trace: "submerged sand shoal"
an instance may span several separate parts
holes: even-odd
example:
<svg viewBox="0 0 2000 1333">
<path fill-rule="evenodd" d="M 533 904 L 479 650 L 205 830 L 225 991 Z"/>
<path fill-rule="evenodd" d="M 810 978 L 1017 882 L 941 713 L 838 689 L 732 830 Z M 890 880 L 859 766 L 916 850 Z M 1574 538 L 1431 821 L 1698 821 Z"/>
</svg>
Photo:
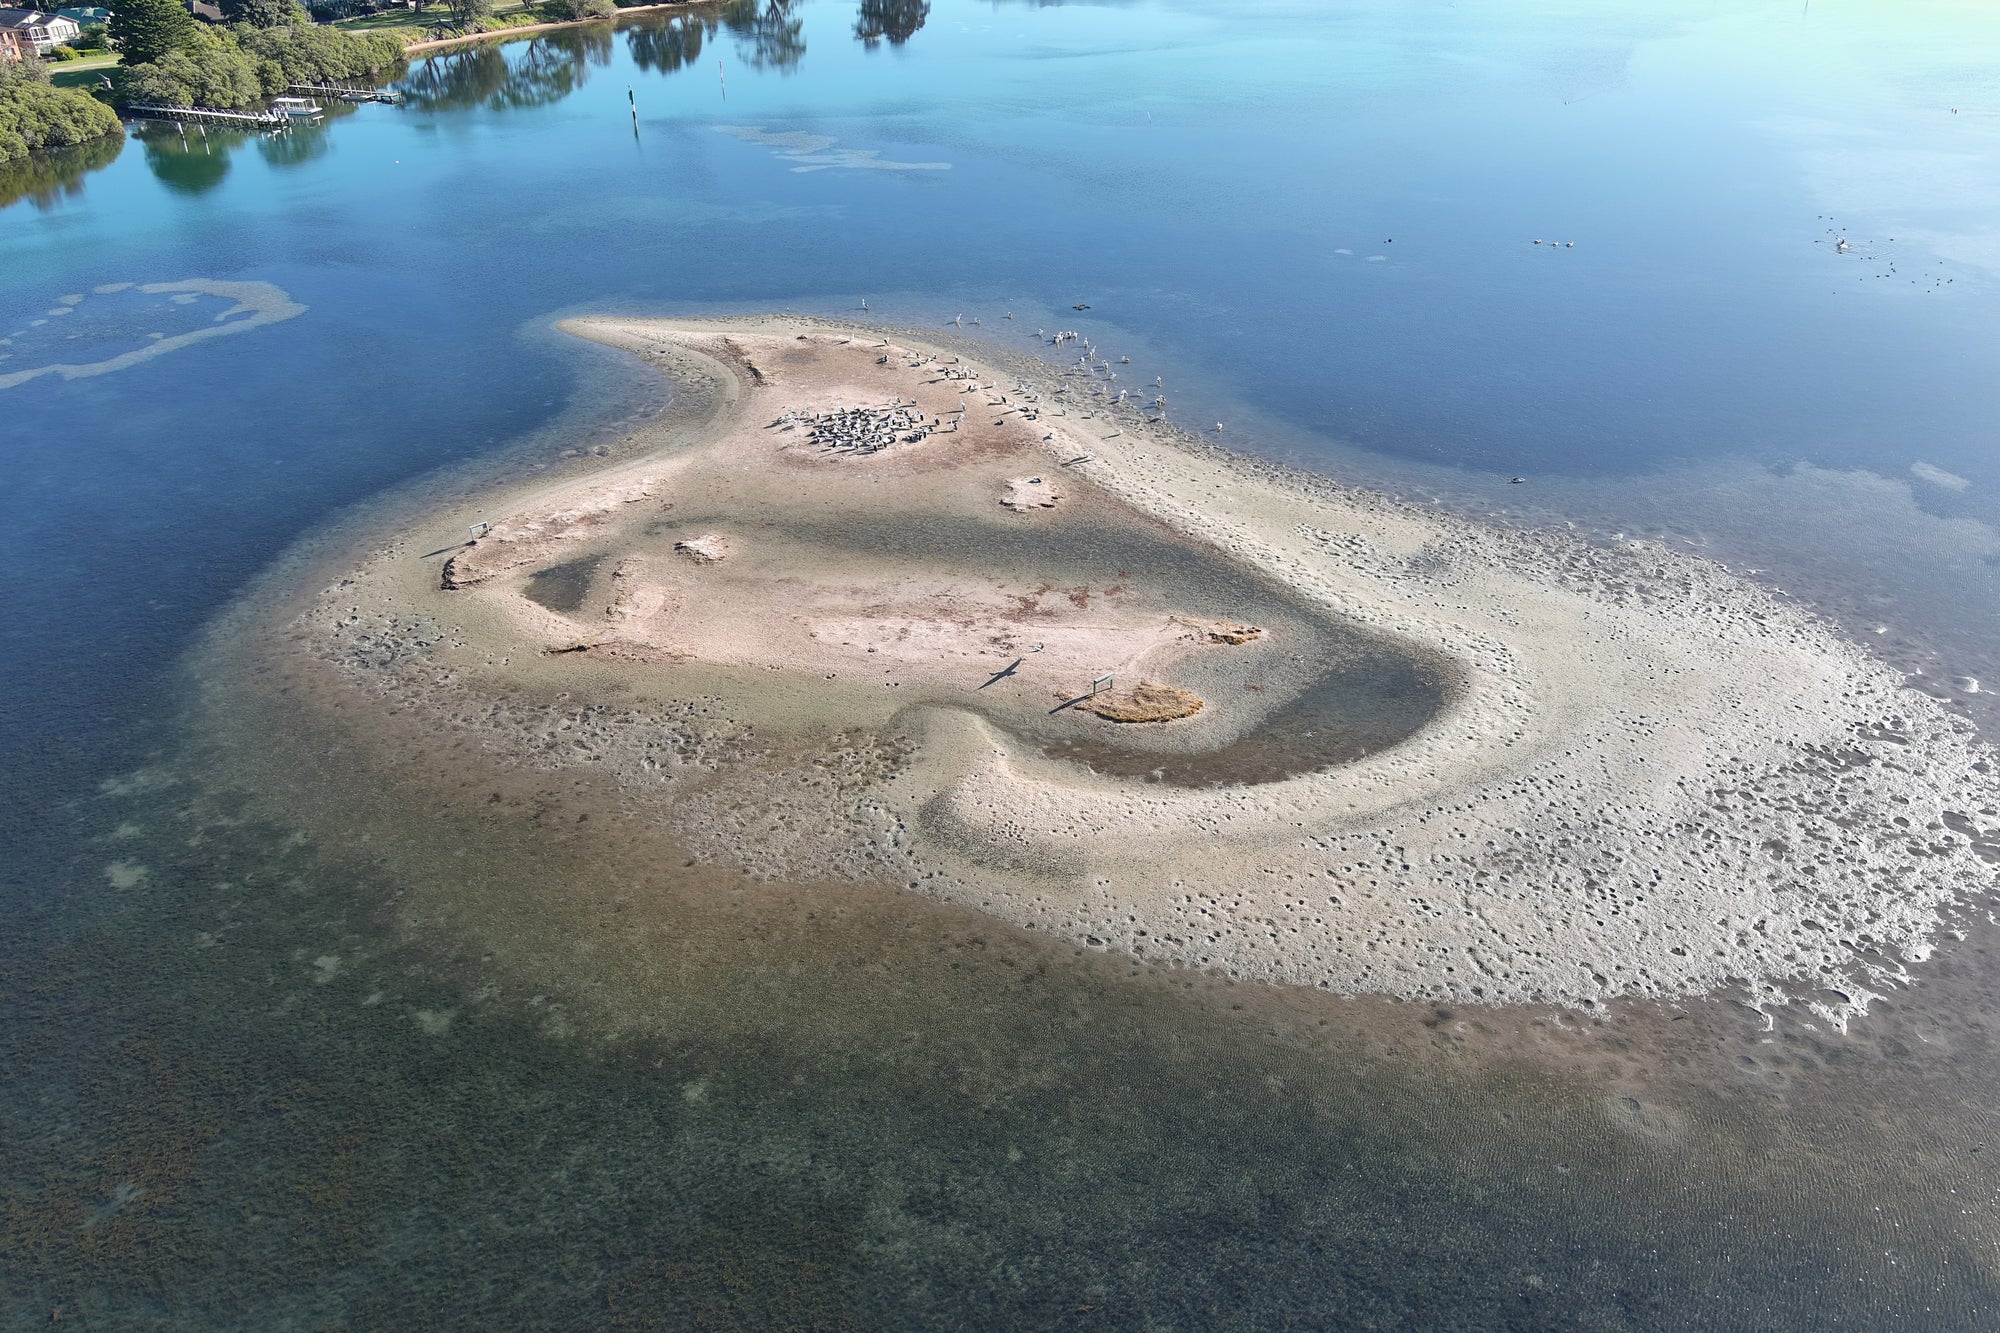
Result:
<svg viewBox="0 0 2000 1333">
<path fill-rule="evenodd" d="M 730 321 L 576 320 L 566 329 L 654 361 L 683 388 L 685 410 L 643 433 L 625 462 L 495 496 L 384 543 L 299 620 L 300 650 L 335 667 L 343 689 L 472 730 L 505 762 L 606 772 L 701 856 L 778 878 L 875 877 L 1085 944 L 1252 978 L 1353 992 L 1508 1002 L 1684 994 L 1733 983 L 1807 1002 L 1838 1023 L 1929 951 L 1955 901 L 1991 886 L 2000 803 L 1990 759 L 1962 723 L 1815 618 L 1714 563 L 1654 546 L 1505 529 L 1195 448 L 1111 403 L 1100 380 L 993 361 L 903 335 L 773 317 Z M 1394 658 L 1429 692 L 1413 723 L 1320 770 L 1216 788 L 1116 777 L 1061 757 L 1078 740 L 1183 756 L 1253 751 L 1340 664 Z M 741 763 L 677 731 L 692 699 L 770 737 L 870 732 L 894 738 L 900 762 L 861 782 L 829 782 L 778 744 Z M 1119 724 L 1069 704 L 1102 676 L 1200 703 L 1167 720 Z M 557 695 L 606 701 L 565 721 L 559 744 L 521 699 Z M 443 554 L 421 538 L 476 522 L 491 529 Z"/>
</svg>

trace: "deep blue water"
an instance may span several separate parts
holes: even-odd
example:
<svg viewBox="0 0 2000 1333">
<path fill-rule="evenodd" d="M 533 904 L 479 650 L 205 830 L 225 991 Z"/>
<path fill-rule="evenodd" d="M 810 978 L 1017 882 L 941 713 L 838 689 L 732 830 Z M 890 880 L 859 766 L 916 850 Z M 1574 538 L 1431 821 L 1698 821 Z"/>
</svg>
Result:
<svg viewBox="0 0 2000 1333">
<path fill-rule="evenodd" d="M 441 58 L 413 75 L 411 106 L 368 107 L 291 141 L 239 143 L 151 127 L 60 199 L 19 201 L 0 215 L 0 308 L 21 316 L 102 282 L 260 278 L 311 307 L 305 318 L 106 377 L 13 389 L 1 566 L 28 614 L 8 618 L 5 689 L 29 732 L 75 742 L 237 584 L 303 524 L 395 481 L 519 433 L 555 411 L 569 384 L 562 357 L 519 331 L 561 309 L 806 307 L 918 323 L 955 316 L 1080 327 L 1135 356 L 1133 379 L 1165 375 L 1184 421 L 1262 411 L 1277 429 L 1238 442 L 1311 459 L 1316 440 L 1511 474 L 1639 474 L 1706 457 L 1805 460 L 1899 476 L 1918 458 L 1991 487 L 1999 329 L 1992 234 L 2000 113 L 1981 65 L 2000 45 L 1982 7 L 1757 4 L 1690 6 L 1311 4 L 986 5 L 942 2 L 904 45 L 855 41 L 850 5 L 802 4 L 796 31 L 716 32 L 684 68 L 661 68 L 689 43 L 648 29 L 560 36 Z M 835 140 L 817 164 L 721 131 L 729 126 Z M 90 630 L 63 630 L 64 608 L 89 604 Z M 947 169 L 870 169 L 844 153 Z"/>
<path fill-rule="evenodd" d="M 1976 576 L 1938 563 L 1902 508 L 1819 536 L 1886 579 L 1942 586 L 1909 631 L 1993 645 L 1992 528 L 2000 518 L 2000 10 L 1987 3 L 1405 3 L 1398 0 L 1034 4 L 936 0 L 906 41 L 860 42 L 850 0 L 805 0 L 720 29 L 692 17 L 479 48 L 413 68 L 405 106 L 366 106 L 279 141 L 142 128 L 112 162 L 0 210 L 0 373 L 115 353 L 215 310 L 94 287 L 198 279 L 273 283 L 306 312 L 90 378 L 41 377 L 0 392 L 0 734 L 10 902 L 40 908 L 80 852 L 73 801 L 170 742 L 174 663 L 211 616 L 303 532 L 397 484 L 490 452 L 563 416 L 609 420 L 630 404 L 574 400 L 602 359 L 546 332 L 560 312 L 794 309 L 930 326 L 959 317 L 1018 350 L 1037 326 L 1085 328 L 1144 384 L 1160 375 L 1179 420 L 1227 423 L 1226 441 L 1291 459 L 1483 488 L 1522 474 L 1588 522 L 1619 513 L 1620 497 L 1744 463 L 1872 472 L 1923 514 L 1947 516 Z M 1608 1324 L 1673 1325 L 1642 1300 L 1588 1307 Z M 86 295 L 74 315 L 46 315 L 67 294 Z M 1257 1233 L 1250 1204 L 1223 1232 Z M 1426 1321 L 1390 1301 L 1385 1324 Z M 1166 1325 L 1209 1323 L 1187 1304 Z M 1918 462 L 1953 480 L 1911 479 Z"/>
</svg>

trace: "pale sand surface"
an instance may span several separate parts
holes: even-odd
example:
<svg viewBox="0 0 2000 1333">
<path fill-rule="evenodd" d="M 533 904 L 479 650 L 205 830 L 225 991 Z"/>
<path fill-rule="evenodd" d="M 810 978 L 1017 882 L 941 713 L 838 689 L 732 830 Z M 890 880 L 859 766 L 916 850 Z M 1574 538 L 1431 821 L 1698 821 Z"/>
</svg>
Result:
<svg viewBox="0 0 2000 1333">
<path fill-rule="evenodd" d="M 1363 993 L 1508 1002 L 1678 994 L 1746 983 L 1764 999 L 1798 998 L 1837 1023 L 1927 953 L 1959 897 L 1991 885 L 1996 780 L 1965 726 L 1825 625 L 1718 565 L 1657 547 L 1490 526 L 1193 447 L 1047 367 L 998 367 L 904 336 L 776 317 L 724 322 L 593 319 L 565 327 L 652 360 L 685 387 L 684 405 L 595 474 L 532 484 L 440 516 L 430 533 L 494 524 L 443 572 L 416 536 L 393 538 L 326 592 L 295 626 L 300 647 L 354 691 L 479 737 L 498 761 L 607 774 L 702 857 L 776 879 L 878 878 L 1086 944 L 1253 978 Z M 1435 698 L 1423 726 L 1357 760 L 1250 785 L 1205 788 L 1112 777 L 1051 756 L 1076 739 L 1186 755 L 1256 746 L 1333 663 L 1387 653 L 1404 657 Z M 881 732 L 896 760 L 859 781 L 820 782 L 808 758 L 743 763 L 686 737 L 684 718 L 711 709 L 767 736 Z M 1104 674 L 1184 689 L 1204 705 L 1177 721 L 1118 724 L 1064 704 Z M 861 455 L 808 438 L 807 415 L 894 407 L 941 428 Z M 601 700 L 553 735 L 534 729 L 520 700 L 552 693 Z"/>
</svg>

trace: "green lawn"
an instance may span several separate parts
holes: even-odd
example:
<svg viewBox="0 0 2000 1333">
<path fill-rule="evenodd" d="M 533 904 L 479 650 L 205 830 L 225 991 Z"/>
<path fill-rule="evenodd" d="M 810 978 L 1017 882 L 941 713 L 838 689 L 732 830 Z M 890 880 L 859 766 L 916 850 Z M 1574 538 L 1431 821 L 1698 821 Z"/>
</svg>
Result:
<svg viewBox="0 0 2000 1333">
<path fill-rule="evenodd" d="M 396 9 L 356 18 L 339 20 L 332 26 L 355 31 L 384 31 L 405 30 L 397 34 L 412 42 L 427 39 L 432 29 L 452 27 L 450 10 L 444 4 L 427 4 L 417 10 Z M 510 26 L 546 21 L 536 5 L 528 0 L 498 0 L 492 15 L 486 22 L 489 27 Z"/>
<path fill-rule="evenodd" d="M 119 55 L 111 52 L 88 53 L 77 60 L 68 62 L 50 62 L 49 67 L 52 85 L 60 87 L 92 87 L 96 85 L 101 74 L 119 63 Z"/>
</svg>

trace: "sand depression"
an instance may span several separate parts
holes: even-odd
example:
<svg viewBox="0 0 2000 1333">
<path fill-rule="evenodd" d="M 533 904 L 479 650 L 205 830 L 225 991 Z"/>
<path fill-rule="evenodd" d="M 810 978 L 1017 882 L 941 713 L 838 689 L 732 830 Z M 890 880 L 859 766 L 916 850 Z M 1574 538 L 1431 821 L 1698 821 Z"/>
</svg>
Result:
<svg viewBox="0 0 2000 1333">
<path fill-rule="evenodd" d="M 1690 993 L 1733 983 L 1807 1002 L 1838 1022 L 1929 950 L 1955 903 L 1990 886 L 2000 805 L 1987 753 L 1958 720 L 1816 619 L 1712 562 L 1656 547 L 1501 528 L 1195 448 L 1115 402 L 1101 373 L 998 364 L 905 336 L 774 317 L 723 322 L 580 319 L 565 328 L 656 362 L 681 397 L 615 464 L 485 497 L 386 540 L 310 606 L 286 640 L 340 695 L 479 736 L 494 762 L 605 773 L 684 850 L 764 876 L 877 878 L 1087 945 L 1279 983 L 1499 1003 Z M 881 762 L 831 776 L 821 738 L 866 736 Z M 491 530 L 439 552 L 435 538 L 477 521 Z"/>
</svg>

